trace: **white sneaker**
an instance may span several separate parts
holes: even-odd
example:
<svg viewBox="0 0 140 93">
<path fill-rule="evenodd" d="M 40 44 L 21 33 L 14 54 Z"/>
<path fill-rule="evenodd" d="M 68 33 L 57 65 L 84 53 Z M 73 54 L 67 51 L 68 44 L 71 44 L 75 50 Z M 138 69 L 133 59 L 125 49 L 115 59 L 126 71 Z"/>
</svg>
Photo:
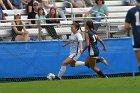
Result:
<svg viewBox="0 0 140 93">
<path fill-rule="evenodd" d="M 108 62 L 104 59 L 106 58 L 101 57 L 100 59 L 102 63 L 105 63 L 103 64 L 108 65 Z"/>
</svg>

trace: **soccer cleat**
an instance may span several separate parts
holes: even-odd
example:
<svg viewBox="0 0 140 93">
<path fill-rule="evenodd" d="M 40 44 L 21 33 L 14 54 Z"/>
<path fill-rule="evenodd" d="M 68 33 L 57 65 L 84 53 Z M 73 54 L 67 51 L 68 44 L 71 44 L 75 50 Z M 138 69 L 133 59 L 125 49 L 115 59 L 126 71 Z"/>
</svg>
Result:
<svg viewBox="0 0 140 93">
<path fill-rule="evenodd" d="M 60 80 L 62 79 L 57 76 L 55 76 L 54 80 Z"/>
<path fill-rule="evenodd" d="M 108 78 L 106 75 L 105 78 Z"/>
<path fill-rule="evenodd" d="M 100 59 L 102 63 L 105 63 L 103 64 L 108 65 L 108 62 L 104 59 L 106 58 L 101 57 Z"/>
</svg>

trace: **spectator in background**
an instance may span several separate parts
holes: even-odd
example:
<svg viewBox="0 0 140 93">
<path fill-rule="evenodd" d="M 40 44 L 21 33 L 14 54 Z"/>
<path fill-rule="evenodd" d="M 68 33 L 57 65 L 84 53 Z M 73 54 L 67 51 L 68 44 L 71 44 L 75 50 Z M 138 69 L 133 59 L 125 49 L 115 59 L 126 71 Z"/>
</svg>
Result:
<svg viewBox="0 0 140 93">
<path fill-rule="evenodd" d="M 42 0 L 43 7 L 45 8 L 47 13 L 45 14 L 49 13 L 50 9 L 52 6 L 55 7 L 55 0 L 48 0 L 50 1 L 46 0 Z M 61 11 L 60 9 L 58 10 L 57 8 L 57 12 L 59 16 L 60 15 L 62 19 L 63 17 L 63 20 L 67 20 L 65 15 L 62 9 Z"/>
<path fill-rule="evenodd" d="M 93 7 L 94 4 L 95 6 L 95 0 L 85 0 L 86 6 L 87 7 Z"/>
<path fill-rule="evenodd" d="M 11 32 L 12 40 L 10 41 L 29 41 L 30 40 L 29 35 L 29 33 L 26 29 L 24 25 L 23 27 L 24 24 L 22 20 L 21 19 L 21 14 L 19 13 L 15 10 L 14 21 L 13 20 L 11 26 L 12 24 L 12 34 Z M 23 26 L 18 26 L 18 25 L 22 25 Z"/>
<path fill-rule="evenodd" d="M 30 2 L 29 0 L 26 8 L 28 14 L 29 13 L 34 11 L 34 9 L 33 3 L 38 0 L 30 0 Z"/>
<path fill-rule="evenodd" d="M 85 14 L 87 16 L 92 13 L 94 12 L 94 17 L 96 17 L 95 20 L 95 22 L 100 22 L 102 18 L 100 17 L 108 16 L 109 15 L 109 11 L 107 5 L 103 4 L 106 2 L 103 0 L 95 0 L 95 4 L 96 3 L 92 8 L 90 11 Z M 98 29 L 100 25 L 101 24 L 97 23 L 95 24 L 94 25 L 94 31 L 96 32 Z"/>
<path fill-rule="evenodd" d="M 85 0 L 69 0 L 67 1 L 71 2 L 74 8 L 86 7 L 86 5 Z"/>
<path fill-rule="evenodd" d="M 44 10 L 42 7 L 39 7 L 37 13 L 35 17 L 35 19 L 38 19 L 36 22 L 36 24 L 38 24 L 38 20 L 39 20 L 39 23 L 42 24 L 46 24 L 46 18 Z"/>
<path fill-rule="evenodd" d="M 38 1 L 34 1 L 33 4 L 33 11 L 29 13 L 28 14 L 28 19 L 32 19 L 28 21 L 29 27 L 30 28 L 36 28 L 38 26 L 34 24 L 36 24 L 35 18 L 37 13 L 38 13 L 39 3 Z M 36 39 L 37 41 L 37 36 L 31 36 L 31 40 L 35 41 Z"/>
<path fill-rule="evenodd" d="M 17 9 L 21 9 L 22 7 L 22 0 L 10 0 L 11 4 Z"/>
<path fill-rule="evenodd" d="M 62 35 L 60 35 L 58 36 L 54 28 L 54 25 L 53 24 L 60 23 L 60 20 L 58 19 L 48 19 L 50 20 L 46 20 L 46 23 L 51 24 L 53 25 L 51 25 L 47 26 L 46 29 L 53 39 L 62 39 Z M 62 17 L 57 14 L 57 9 L 55 7 L 51 7 L 49 12 L 46 16 L 46 18 L 60 18 Z M 57 26 L 58 26 L 58 25 L 57 24 Z"/>
<path fill-rule="evenodd" d="M 36 21 L 36 24 L 40 24 L 40 30 L 44 28 L 46 25 L 43 24 L 46 24 L 46 18 L 44 10 L 42 7 L 39 7 L 36 15 L 35 18 L 39 20 Z M 41 35 L 42 40 L 46 40 L 46 35 Z"/>
<path fill-rule="evenodd" d="M 29 13 L 28 14 L 28 19 L 35 19 L 35 17 L 38 11 L 39 5 L 40 4 L 36 1 L 34 1 L 33 4 L 33 11 Z M 35 20 L 29 20 L 29 22 L 28 22 L 31 28 L 32 27 L 36 27 L 31 25 L 34 24 L 35 24 Z"/>
<path fill-rule="evenodd" d="M 28 5 L 28 1 L 26 0 L 22 0 L 22 4 L 21 7 L 22 9 L 26 9 L 27 5 Z"/>
<path fill-rule="evenodd" d="M 72 3 L 74 9 L 75 8 L 85 8 L 86 6 L 85 0 L 67 0 Z M 74 16 L 78 17 L 82 17 L 82 14 L 77 14 Z"/>
<path fill-rule="evenodd" d="M 10 0 L 13 6 L 18 9 L 22 9 L 26 7 L 25 6 L 29 3 L 27 3 L 27 0 Z"/>
<path fill-rule="evenodd" d="M 127 0 L 124 2 L 126 2 L 128 6 L 133 6 L 137 4 L 137 1 L 135 0 Z"/>
<path fill-rule="evenodd" d="M 0 7 L 0 20 L 6 20 L 5 16 L 2 10 L 1 5 Z M 0 23 L 3 22 L 7 22 L 5 21 L 0 21 Z"/>
<path fill-rule="evenodd" d="M 7 10 L 7 9 L 2 0 L 0 0 L 0 3 L 1 9 L 6 10 Z"/>
<path fill-rule="evenodd" d="M 1 0 L 2 6 L 3 9 L 6 10 L 11 10 L 16 9 L 12 4 L 10 0 Z"/>
<path fill-rule="evenodd" d="M 57 11 L 55 7 L 51 7 L 50 10 L 50 11 L 46 16 L 46 18 L 60 18 L 62 17 L 55 12 Z M 51 20 L 46 20 L 46 23 L 60 23 L 60 20 L 58 19 L 49 19 Z"/>
</svg>

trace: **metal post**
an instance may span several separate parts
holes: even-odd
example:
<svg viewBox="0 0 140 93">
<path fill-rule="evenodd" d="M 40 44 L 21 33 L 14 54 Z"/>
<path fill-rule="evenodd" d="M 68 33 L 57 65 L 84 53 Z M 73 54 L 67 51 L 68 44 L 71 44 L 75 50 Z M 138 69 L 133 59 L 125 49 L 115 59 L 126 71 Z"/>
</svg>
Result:
<svg viewBox="0 0 140 93">
<path fill-rule="evenodd" d="M 74 19 L 73 11 L 73 7 L 72 3 L 71 3 L 67 1 L 64 2 L 68 2 L 66 3 L 70 4 L 71 8 L 71 16 L 73 22 Z"/>
<path fill-rule="evenodd" d="M 39 17 L 37 21 L 39 22 L 37 22 L 38 24 L 37 23 L 38 31 L 38 37 L 40 42 L 41 40 L 41 27 L 40 20 Z"/>
</svg>

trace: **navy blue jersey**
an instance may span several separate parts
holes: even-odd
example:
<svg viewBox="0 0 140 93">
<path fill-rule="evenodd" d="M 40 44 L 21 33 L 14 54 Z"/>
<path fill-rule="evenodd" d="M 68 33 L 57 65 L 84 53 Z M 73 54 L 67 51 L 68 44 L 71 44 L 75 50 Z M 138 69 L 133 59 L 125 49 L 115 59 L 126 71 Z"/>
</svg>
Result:
<svg viewBox="0 0 140 93">
<path fill-rule="evenodd" d="M 90 46 L 88 47 L 89 55 L 89 56 L 93 57 L 97 57 L 99 54 L 99 50 L 97 44 L 97 35 L 93 32 L 95 31 L 89 31 L 88 34 L 90 42 Z"/>
<path fill-rule="evenodd" d="M 130 24 L 131 24 L 134 38 L 134 48 L 140 48 L 140 6 L 135 6 L 137 7 L 132 8 L 128 11 L 126 16 L 125 21 L 126 22 Z"/>
</svg>

